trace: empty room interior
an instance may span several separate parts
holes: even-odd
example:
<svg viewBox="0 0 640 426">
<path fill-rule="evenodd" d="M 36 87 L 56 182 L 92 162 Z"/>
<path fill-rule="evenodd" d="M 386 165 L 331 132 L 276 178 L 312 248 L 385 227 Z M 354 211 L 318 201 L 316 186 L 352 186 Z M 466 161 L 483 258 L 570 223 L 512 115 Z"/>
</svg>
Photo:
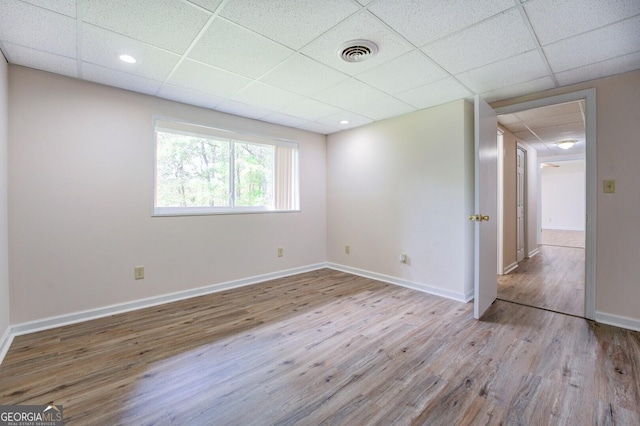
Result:
<svg viewBox="0 0 640 426">
<path fill-rule="evenodd" d="M 31 405 L 54 411 L 72 425 L 137 424 L 251 425 L 274 424 L 426 424 L 640 425 L 640 166 L 640 2 L 636 0 L 481 0 L 470 2 L 423 0 L 135 0 L 3 0 L 0 4 L 0 288 L 0 413 Z"/>
</svg>

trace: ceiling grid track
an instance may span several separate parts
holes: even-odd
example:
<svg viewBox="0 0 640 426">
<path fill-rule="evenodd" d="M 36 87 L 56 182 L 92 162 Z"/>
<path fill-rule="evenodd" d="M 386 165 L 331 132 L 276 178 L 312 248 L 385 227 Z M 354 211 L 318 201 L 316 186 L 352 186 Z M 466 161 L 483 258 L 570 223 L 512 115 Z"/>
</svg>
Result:
<svg viewBox="0 0 640 426">
<path fill-rule="evenodd" d="M 85 0 L 77 0 L 76 7 L 76 50 L 77 72 L 78 78 L 81 79 L 83 78 L 82 65 L 82 26 L 84 15 L 84 4 Z"/>
<path fill-rule="evenodd" d="M 556 88 L 561 86 L 558 81 L 552 69 L 544 52 L 537 36 L 534 29 L 520 0 L 514 0 L 515 4 L 519 11 L 524 23 L 528 30 L 536 46 L 536 48 L 547 70 L 549 76 L 552 80 Z"/>
<path fill-rule="evenodd" d="M 452 78 L 458 84 L 466 90 L 472 95 L 476 93 L 476 92 L 470 89 L 467 85 L 463 84 L 460 80 L 425 53 L 421 48 L 403 36 L 399 33 L 392 27 L 388 24 L 379 18 L 367 8 L 366 10 L 368 14 L 379 22 L 385 27 L 413 47 L 414 50 L 420 54 L 425 58 L 432 64 L 441 71 L 448 76 L 438 81 L 446 80 L 444 79 L 448 78 Z M 369 7 L 370 5 L 366 6 Z"/>
<path fill-rule="evenodd" d="M 187 48 L 171 71 L 163 81 L 155 93 L 156 97 L 162 88 L 169 80 L 175 73 L 191 51 L 196 45 L 200 39 L 208 29 L 213 22 L 219 15 L 225 6 L 230 0 L 222 0 L 222 1 L 208 19 Z"/>
</svg>

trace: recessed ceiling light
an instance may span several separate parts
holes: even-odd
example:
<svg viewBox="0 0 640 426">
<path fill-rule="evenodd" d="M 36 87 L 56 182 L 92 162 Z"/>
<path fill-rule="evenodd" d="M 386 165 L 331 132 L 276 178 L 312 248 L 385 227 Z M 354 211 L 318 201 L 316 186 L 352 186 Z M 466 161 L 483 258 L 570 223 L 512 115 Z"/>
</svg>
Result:
<svg viewBox="0 0 640 426">
<path fill-rule="evenodd" d="M 131 56 L 126 54 L 123 54 L 119 56 L 119 59 L 124 62 L 132 64 L 137 62 L 135 58 Z"/>
<path fill-rule="evenodd" d="M 575 140 L 565 140 L 557 142 L 556 141 L 556 145 L 560 148 L 564 150 L 567 150 L 571 148 L 575 145 L 577 141 Z"/>
<path fill-rule="evenodd" d="M 346 125 L 344 124 L 349 124 L 349 121 L 347 120 L 342 120 L 341 119 L 340 124 Z"/>
</svg>

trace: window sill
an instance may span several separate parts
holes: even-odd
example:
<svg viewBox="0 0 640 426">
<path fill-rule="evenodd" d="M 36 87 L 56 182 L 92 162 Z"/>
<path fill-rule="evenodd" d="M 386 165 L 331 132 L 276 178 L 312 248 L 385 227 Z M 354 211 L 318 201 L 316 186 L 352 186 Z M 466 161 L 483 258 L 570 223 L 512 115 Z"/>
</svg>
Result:
<svg viewBox="0 0 640 426">
<path fill-rule="evenodd" d="M 300 209 L 288 210 L 282 210 L 258 208 L 239 208 L 214 210 L 194 208 L 195 209 L 171 208 L 155 208 L 152 214 L 152 217 L 169 217 L 192 216 L 204 216 L 227 215 L 261 214 L 284 213 L 298 213 L 302 211 Z"/>
</svg>

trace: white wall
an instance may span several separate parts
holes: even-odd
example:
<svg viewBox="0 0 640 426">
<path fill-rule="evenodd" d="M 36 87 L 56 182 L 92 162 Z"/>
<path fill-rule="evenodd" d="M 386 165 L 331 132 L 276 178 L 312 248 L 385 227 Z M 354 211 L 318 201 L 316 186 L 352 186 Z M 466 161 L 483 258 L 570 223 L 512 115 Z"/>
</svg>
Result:
<svg viewBox="0 0 640 426">
<path fill-rule="evenodd" d="M 461 299 L 473 291 L 473 223 L 466 219 L 473 210 L 473 107 L 464 101 L 458 101 L 328 136 L 328 196 L 327 207 L 328 229 L 328 261 L 342 266 L 403 280 L 422 288 L 429 288 Z M 409 258 L 408 265 L 398 262 L 400 252 L 406 252 Z M 351 254 L 346 254 L 343 247 L 350 244 Z"/>
<path fill-rule="evenodd" d="M 541 169 L 541 201 L 542 229 L 552 229 L 585 231 L 585 164 L 584 160 L 571 161 L 551 162 L 560 167 L 545 167 Z"/>
<path fill-rule="evenodd" d="M 12 324 L 91 309 L 324 262 L 326 257 L 326 136 L 229 115 L 17 66 L 10 66 L 9 71 L 9 218 L 11 225 L 9 231 L 11 318 Z M 153 194 L 153 155 L 152 118 L 154 114 L 300 141 L 301 213 L 226 215 L 187 217 L 151 217 Z M 145 265 L 145 280 L 134 281 L 132 269 L 137 265 Z M 284 247 L 284 257 L 277 258 L 277 247 Z"/>
<path fill-rule="evenodd" d="M 7 149 L 8 125 L 7 121 L 8 117 L 8 66 L 6 61 L 0 52 L 0 350 L 2 345 L 2 337 L 8 329 L 10 322 L 10 305 L 8 259 L 8 183 L 7 179 L 8 171 Z"/>
</svg>

